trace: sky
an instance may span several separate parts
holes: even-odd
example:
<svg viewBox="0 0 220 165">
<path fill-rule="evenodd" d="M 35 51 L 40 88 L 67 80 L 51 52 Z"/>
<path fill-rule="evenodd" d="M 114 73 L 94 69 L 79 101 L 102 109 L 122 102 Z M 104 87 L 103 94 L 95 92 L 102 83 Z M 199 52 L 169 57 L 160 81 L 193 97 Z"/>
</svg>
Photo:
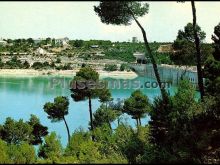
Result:
<svg viewBox="0 0 220 165">
<path fill-rule="evenodd" d="M 71 39 L 81 39 L 86 40 L 95 39 L 117 41 L 128 41 L 134 36 L 138 38 L 138 40 L 142 41 L 142 33 L 134 21 L 131 26 L 124 26 L 108 25 L 101 23 L 100 18 L 95 13 L 93 9 L 93 5 L 98 5 L 99 2 L 89 1 L 79 2 L 32 2 L 26 2 L 0 2 L 0 38 L 43 38 L 47 37 L 56 38 L 67 37 Z M 178 30 L 183 29 L 188 22 L 192 22 L 192 11 L 190 2 L 180 3 L 168 1 L 166 2 L 153 2 L 149 2 L 149 13 L 141 18 L 138 18 L 146 31 L 148 39 L 151 42 L 155 41 L 160 42 L 172 42 L 175 40 Z M 211 35 L 213 34 L 214 28 L 220 21 L 220 2 L 216 2 L 196 2 L 197 16 L 197 20 L 202 30 L 206 32 L 206 42 L 212 42 Z"/>
</svg>

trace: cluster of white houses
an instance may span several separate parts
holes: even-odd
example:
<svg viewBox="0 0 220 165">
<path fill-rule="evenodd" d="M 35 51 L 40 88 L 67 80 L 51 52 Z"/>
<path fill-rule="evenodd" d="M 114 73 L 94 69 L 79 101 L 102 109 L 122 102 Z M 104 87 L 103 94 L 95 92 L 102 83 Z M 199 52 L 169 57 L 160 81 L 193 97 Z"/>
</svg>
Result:
<svg viewBox="0 0 220 165">
<path fill-rule="evenodd" d="M 56 38 L 54 39 L 55 43 L 55 45 L 60 46 L 64 46 L 68 45 L 69 41 L 69 38 L 67 37 L 63 37 L 65 38 Z M 36 38 L 38 39 L 33 39 L 34 43 L 37 44 L 41 43 L 43 41 L 47 39 L 45 38 Z M 6 46 L 8 44 L 7 41 L 1 38 L 0 41 L 0 46 Z"/>
<path fill-rule="evenodd" d="M 57 38 L 54 39 L 55 43 L 55 45 L 60 46 L 64 46 L 68 45 L 69 41 L 69 38 L 67 37 L 63 37 L 65 38 L 59 38 L 55 39 Z M 37 38 L 39 39 L 34 39 L 34 43 L 36 44 L 40 43 L 44 40 L 47 40 L 44 38 Z"/>
</svg>

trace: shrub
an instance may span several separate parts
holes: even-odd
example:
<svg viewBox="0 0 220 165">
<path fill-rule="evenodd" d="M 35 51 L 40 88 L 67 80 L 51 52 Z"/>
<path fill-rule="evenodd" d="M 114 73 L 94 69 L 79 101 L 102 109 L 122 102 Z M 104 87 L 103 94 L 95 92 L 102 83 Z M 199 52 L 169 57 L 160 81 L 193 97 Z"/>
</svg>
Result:
<svg viewBox="0 0 220 165">
<path fill-rule="evenodd" d="M 23 68 L 26 69 L 30 68 L 30 64 L 26 61 L 23 63 Z"/>
<path fill-rule="evenodd" d="M 62 148 L 60 140 L 57 136 L 55 132 L 50 133 L 52 134 L 46 136 L 45 139 L 45 141 L 43 145 L 40 145 L 38 155 L 40 157 L 48 159 L 48 158 L 52 160 L 59 158 L 62 156 Z"/>
<path fill-rule="evenodd" d="M 124 71 L 127 67 L 127 64 L 121 64 L 120 69 L 120 71 Z"/>
<path fill-rule="evenodd" d="M 61 63 L 61 59 L 59 58 L 57 58 L 56 61 L 56 63 Z"/>
<path fill-rule="evenodd" d="M 117 69 L 118 69 L 116 64 L 105 64 L 104 70 L 107 71 L 117 71 Z"/>
<path fill-rule="evenodd" d="M 0 164 L 11 163 L 9 161 L 9 157 L 7 153 L 8 147 L 7 149 L 7 144 L 3 141 L 0 139 Z"/>
</svg>

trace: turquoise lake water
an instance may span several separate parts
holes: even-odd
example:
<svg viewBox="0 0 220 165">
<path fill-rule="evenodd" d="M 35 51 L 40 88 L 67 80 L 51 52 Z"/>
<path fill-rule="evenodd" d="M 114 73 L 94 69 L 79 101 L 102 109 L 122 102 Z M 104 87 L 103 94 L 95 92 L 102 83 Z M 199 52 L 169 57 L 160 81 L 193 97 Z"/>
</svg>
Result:
<svg viewBox="0 0 220 165">
<path fill-rule="evenodd" d="M 88 106 L 88 101 L 74 102 L 70 96 L 70 92 L 68 84 L 72 78 L 68 77 L 41 76 L 37 77 L 6 77 L 0 76 L 0 124 L 4 124 L 6 117 L 11 117 L 14 119 L 18 120 L 20 119 L 29 120 L 30 114 L 34 114 L 40 118 L 42 124 L 48 127 L 50 132 L 55 131 L 61 138 L 62 145 L 66 145 L 67 141 L 67 135 L 64 123 L 63 122 L 53 123 L 48 119 L 46 114 L 43 110 L 43 107 L 46 102 L 51 101 L 57 96 L 67 96 L 70 100 L 69 113 L 66 117 L 71 133 L 80 127 L 86 129 L 88 128 L 89 117 Z M 111 89 L 111 93 L 115 101 L 118 98 L 123 99 L 128 98 L 135 89 L 130 85 L 130 88 L 126 89 Z M 159 88 L 149 88 L 141 89 L 149 98 L 152 101 L 154 97 L 159 96 L 160 94 Z M 144 84 L 144 82 L 153 81 L 153 80 L 148 78 L 142 77 L 138 77 L 132 80 L 126 80 L 126 82 L 130 82 L 130 84 L 134 81 Z M 98 99 L 93 99 L 92 103 L 93 113 L 100 105 Z M 128 121 L 132 126 L 135 126 L 135 121 L 126 116 L 123 118 Z M 167 89 L 171 95 L 176 91 L 176 87 L 172 86 Z M 146 118 L 142 119 L 142 123 L 145 124 L 150 120 L 147 116 Z M 106 78 L 107 81 L 115 80 L 110 78 Z M 117 123 L 113 123 L 113 128 L 115 124 Z"/>
</svg>

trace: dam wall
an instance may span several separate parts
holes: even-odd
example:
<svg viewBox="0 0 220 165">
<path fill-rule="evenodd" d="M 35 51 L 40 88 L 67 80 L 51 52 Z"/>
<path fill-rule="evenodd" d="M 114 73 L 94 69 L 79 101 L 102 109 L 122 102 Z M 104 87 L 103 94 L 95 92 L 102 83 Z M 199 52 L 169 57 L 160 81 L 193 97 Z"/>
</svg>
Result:
<svg viewBox="0 0 220 165">
<path fill-rule="evenodd" d="M 178 84 L 182 77 L 183 78 L 187 78 L 192 84 L 195 88 L 198 88 L 197 83 L 198 85 L 198 80 L 196 67 L 190 67 L 169 65 L 161 64 L 162 65 L 157 65 L 158 67 L 159 74 L 161 78 L 161 81 L 168 82 L 169 82 L 175 85 L 179 85 Z M 151 78 L 156 79 L 153 68 L 153 65 L 151 64 L 141 64 L 133 63 L 135 64 L 131 64 L 130 67 L 133 68 L 136 73 L 141 76 L 145 76 Z"/>
</svg>

